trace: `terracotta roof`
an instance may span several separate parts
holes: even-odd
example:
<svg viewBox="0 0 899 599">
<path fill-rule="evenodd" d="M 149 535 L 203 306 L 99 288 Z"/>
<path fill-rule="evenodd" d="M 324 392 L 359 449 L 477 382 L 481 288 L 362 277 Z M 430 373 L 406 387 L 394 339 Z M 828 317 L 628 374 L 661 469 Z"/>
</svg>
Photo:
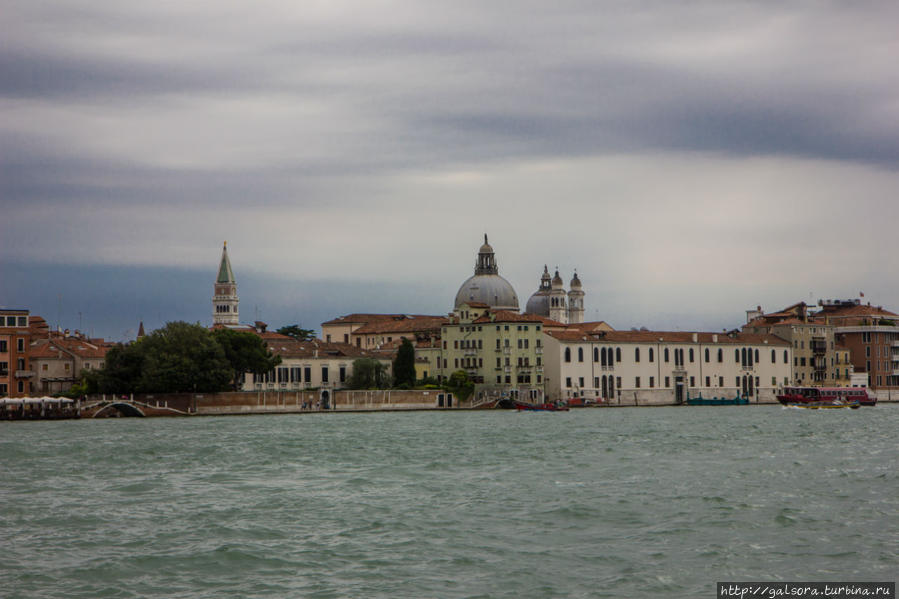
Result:
<svg viewBox="0 0 899 599">
<path fill-rule="evenodd" d="M 550 330 L 547 334 L 561 341 L 580 341 L 622 343 L 694 343 L 693 336 L 698 336 L 695 343 L 712 344 L 764 344 L 780 346 L 790 346 L 789 342 L 777 336 L 768 334 L 738 333 L 732 336 L 725 333 L 698 332 L 644 331 L 603 331 L 592 333 L 588 333 L 575 329 L 567 329 L 562 331 Z M 717 342 L 713 341 L 713 336 L 717 336 Z"/>
<path fill-rule="evenodd" d="M 488 312 L 472 322 L 475 324 L 481 324 L 499 322 L 513 322 L 530 323 L 534 322 L 543 324 L 547 321 L 551 322 L 555 322 L 540 316 L 531 314 L 522 314 L 505 310 L 498 310 Z"/>
<path fill-rule="evenodd" d="M 59 352 L 73 354 L 83 359 L 103 359 L 110 347 L 110 344 L 97 345 L 78 338 L 71 337 L 67 338 L 63 337 L 57 337 L 51 340 L 40 340 L 31 346 L 29 355 L 34 358 L 56 358 L 61 357 Z"/>
<path fill-rule="evenodd" d="M 899 314 L 894 313 L 884 309 L 880 306 L 862 305 L 851 305 L 847 306 L 823 306 L 822 309 L 815 313 L 815 317 L 819 318 L 824 317 L 831 319 L 839 320 L 866 317 L 899 318 Z"/>
<path fill-rule="evenodd" d="M 267 345 L 273 354 L 286 358 L 314 358 L 345 357 L 351 359 L 366 357 L 372 357 L 372 353 L 350 344 L 338 343 L 330 343 L 317 339 L 309 341 L 297 341 L 289 337 L 288 340 L 276 340 L 268 341 Z"/>
<path fill-rule="evenodd" d="M 571 329 L 575 329 L 587 332 L 602 330 L 614 330 L 614 328 L 604 321 L 594 321 L 596 322 L 569 323 L 566 327 Z"/>
<path fill-rule="evenodd" d="M 463 304 L 473 308 L 490 308 L 490 304 L 484 303 L 485 302 L 469 301 L 463 302 Z"/>
<path fill-rule="evenodd" d="M 336 318 L 322 323 L 322 326 L 328 325 L 347 324 L 365 324 L 377 321 L 410 319 L 423 318 L 440 318 L 429 315 L 390 314 L 375 314 L 355 313 Z"/>
<path fill-rule="evenodd" d="M 369 322 L 360 327 L 353 332 L 354 335 L 358 335 L 384 333 L 409 333 L 429 331 L 437 331 L 450 320 L 446 317 L 440 316 L 414 316 L 400 319 L 382 320 L 377 320 Z"/>
</svg>

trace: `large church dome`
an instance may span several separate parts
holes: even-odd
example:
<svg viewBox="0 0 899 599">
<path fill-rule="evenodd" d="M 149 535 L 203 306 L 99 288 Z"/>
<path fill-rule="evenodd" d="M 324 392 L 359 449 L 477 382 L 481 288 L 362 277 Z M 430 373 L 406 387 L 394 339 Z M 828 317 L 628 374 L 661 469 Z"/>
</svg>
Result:
<svg viewBox="0 0 899 599">
<path fill-rule="evenodd" d="M 464 303 L 477 302 L 486 304 L 495 309 L 511 310 L 517 312 L 519 308 L 518 298 L 511 284 L 505 279 L 499 275 L 493 249 L 489 244 L 485 234 L 485 240 L 479 251 L 474 275 L 465 281 L 460 287 L 456 295 L 454 308 L 458 309 L 460 305 Z"/>
</svg>

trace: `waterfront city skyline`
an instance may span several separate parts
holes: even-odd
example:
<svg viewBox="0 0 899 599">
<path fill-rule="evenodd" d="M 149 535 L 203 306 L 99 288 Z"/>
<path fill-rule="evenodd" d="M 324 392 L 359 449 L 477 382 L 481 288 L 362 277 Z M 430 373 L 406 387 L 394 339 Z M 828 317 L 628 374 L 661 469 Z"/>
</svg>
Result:
<svg viewBox="0 0 899 599">
<path fill-rule="evenodd" d="M 0 69 L 0 307 L 29 309 L 52 323 L 117 340 L 134 336 L 140 319 L 153 329 L 172 319 L 212 323 L 210 295 L 223 239 L 228 241 L 241 301 L 241 320 L 318 329 L 322 321 L 351 312 L 448 313 L 459 284 L 470 275 L 483 233 L 489 234 L 501 272 L 522 299 L 536 291 L 544 263 L 568 280 L 576 269 L 587 293 L 585 318 L 627 328 L 719 330 L 744 323 L 744 309 L 859 296 L 895 310 L 899 287 L 890 239 L 899 213 L 894 191 L 899 188 L 899 86 L 892 75 L 899 8 L 892 5 L 777 7 L 731 3 L 558 5 L 406 3 L 377 6 L 273 4 L 263 12 L 233 2 L 147 8 L 94 0 L 64 7 L 2 1 L 6 47 Z"/>
</svg>

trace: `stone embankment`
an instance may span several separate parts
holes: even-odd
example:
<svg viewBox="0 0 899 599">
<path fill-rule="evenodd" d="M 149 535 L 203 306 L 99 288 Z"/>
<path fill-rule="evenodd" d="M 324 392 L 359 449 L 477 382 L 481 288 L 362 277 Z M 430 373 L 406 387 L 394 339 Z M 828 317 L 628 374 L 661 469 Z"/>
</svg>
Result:
<svg viewBox="0 0 899 599">
<path fill-rule="evenodd" d="M 377 390 L 369 391 L 329 390 L 325 392 L 319 391 L 267 391 L 249 392 L 158 394 L 135 394 L 118 397 L 106 395 L 89 398 L 88 402 L 107 411 L 104 415 L 115 416 L 115 409 L 125 416 L 126 404 L 138 408 L 143 416 L 263 414 L 278 413 L 396 411 L 453 409 L 470 406 L 464 404 L 460 406 L 450 394 L 440 390 Z"/>
</svg>

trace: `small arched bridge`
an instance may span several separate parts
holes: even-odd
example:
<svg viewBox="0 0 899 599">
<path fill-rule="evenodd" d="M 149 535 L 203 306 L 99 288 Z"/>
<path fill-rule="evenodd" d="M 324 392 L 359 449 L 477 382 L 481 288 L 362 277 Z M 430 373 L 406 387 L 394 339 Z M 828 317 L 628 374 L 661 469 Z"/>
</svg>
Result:
<svg viewBox="0 0 899 599">
<path fill-rule="evenodd" d="M 137 404 L 137 403 L 130 400 L 118 400 L 114 401 L 102 401 L 87 405 L 82 408 L 82 412 L 89 411 L 93 411 L 92 418 L 113 416 L 112 412 L 117 412 L 116 416 L 131 417 L 145 417 L 145 414 Z"/>
</svg>

